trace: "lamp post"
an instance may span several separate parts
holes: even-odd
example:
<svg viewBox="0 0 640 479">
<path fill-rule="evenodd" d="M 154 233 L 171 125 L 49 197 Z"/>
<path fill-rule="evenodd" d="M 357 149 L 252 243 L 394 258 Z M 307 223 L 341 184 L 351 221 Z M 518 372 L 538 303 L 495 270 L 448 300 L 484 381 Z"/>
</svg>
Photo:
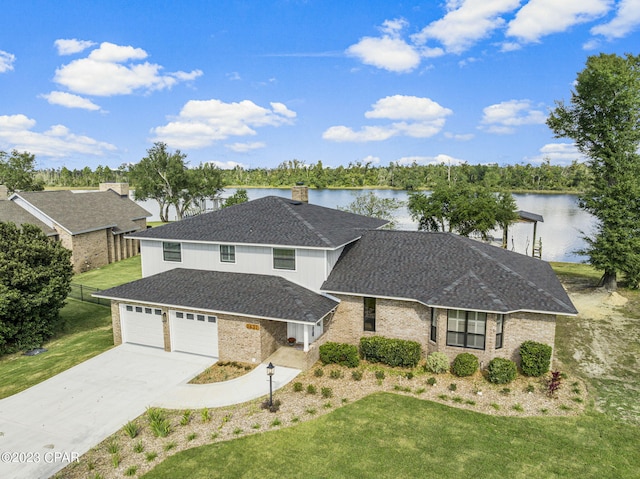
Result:
<svg viewBox="0 0 640 479">
<path fill-rule="evenodd" d="M 272 396 L 273 398 L 272 389 L 272 380 L 275 368 L 275 366 L 270 362 L 266 369 L 267 369 L 267 373 L 269 377 L 270 385 L 270 391 L 269 404 L 270 408 L 273 404 L 273 401 Z"/>
</svg>

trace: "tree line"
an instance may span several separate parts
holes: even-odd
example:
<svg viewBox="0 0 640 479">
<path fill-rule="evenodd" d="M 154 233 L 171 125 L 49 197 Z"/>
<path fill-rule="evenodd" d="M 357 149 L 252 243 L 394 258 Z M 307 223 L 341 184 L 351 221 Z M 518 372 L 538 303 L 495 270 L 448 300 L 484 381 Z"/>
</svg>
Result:
<svg viewBox="0 0 640 479">
<path fill-rule="evenodd" d="M 309 165 L 297 160 L 284 161 L 275 168 L 245 168 L 238 166 L 229 170 L 220 170 L 221 180 L 224 185 L 243 187 L 287 187 L 300 182 L 314 188 L 343 188 L 376 187 L 410 190 L 430 189 L 444 181 L 460 182 L 483 185 L 496 190 L 529 191 L 582 191 L 586 188 L 590 175 L 589 169 L 583 164 L 576 162 L 566 166 L 552 165 L 548 159 L 539 165 L 521 164 L 500 166 L 496 164 L 473 165 L 465 163 L 458 165 L 437 164 L 423 165 L 416 164 L 404 165 L 392 162 L 387 166 L 374 165 L 369 162 L 354 162 L 346 166 L 326 167 L 320 162 Z M 94 170 L 88 167 L 70 170 L 66 167 L 36 170 L 36 180 L 48 187 L 94 187 L 103 182 L 130 182 L 134 188 L 136 183 L 131 177 L 131 166 L 123 165 L 116 169 L 100 165 Z"/>
</svg>

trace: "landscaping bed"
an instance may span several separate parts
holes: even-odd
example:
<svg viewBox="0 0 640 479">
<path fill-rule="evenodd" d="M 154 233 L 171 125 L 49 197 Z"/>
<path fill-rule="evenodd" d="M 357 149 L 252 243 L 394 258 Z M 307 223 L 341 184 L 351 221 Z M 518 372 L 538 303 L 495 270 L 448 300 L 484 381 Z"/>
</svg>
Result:
<svg viewBox="0 0 640 479">
<path fill-rule="evenodd" d="M 256 364 L 231 361 L 219 361 L 206 369 L 201 373 L 190 381 L 188 382 L 191 384 L 206 384 L 231 380 L 246 374 L 252 370 L 257 366 Z"/>
</svg>

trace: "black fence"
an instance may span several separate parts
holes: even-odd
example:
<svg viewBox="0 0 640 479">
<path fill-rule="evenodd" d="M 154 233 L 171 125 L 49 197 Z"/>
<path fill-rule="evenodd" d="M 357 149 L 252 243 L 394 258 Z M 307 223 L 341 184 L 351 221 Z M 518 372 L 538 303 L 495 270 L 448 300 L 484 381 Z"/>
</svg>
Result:
<svg viewBox="0 0 640 479">
<path fill-rule="evenodd" d="M 110 300 L 102 298 L 96 298 L 90 295 L 96 292 L 101 291 L 97 288 L 88 286 L 77 283 L 71 283 L 71 291 L 69 297 L 82 301 L 89 302 L 106 306 L 110 306 Z"/>
</svg>

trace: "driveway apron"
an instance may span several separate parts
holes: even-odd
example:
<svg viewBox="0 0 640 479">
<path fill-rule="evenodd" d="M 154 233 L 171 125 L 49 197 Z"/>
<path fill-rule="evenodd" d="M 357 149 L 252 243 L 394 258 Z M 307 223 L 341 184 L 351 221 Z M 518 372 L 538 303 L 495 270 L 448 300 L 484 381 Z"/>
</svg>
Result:
<svg viewBox="0 0 640 479">
<path fill-rule="evenodd" d="M 139 416 L 150 405 L 215 362 L 214 358 L 165 351 L 148 347 L 125 344 L 108 351 L 24 391 L 0 401 L 0 478 L 48 478 L 123 426 L 127 422 Z"/>
</svg>

